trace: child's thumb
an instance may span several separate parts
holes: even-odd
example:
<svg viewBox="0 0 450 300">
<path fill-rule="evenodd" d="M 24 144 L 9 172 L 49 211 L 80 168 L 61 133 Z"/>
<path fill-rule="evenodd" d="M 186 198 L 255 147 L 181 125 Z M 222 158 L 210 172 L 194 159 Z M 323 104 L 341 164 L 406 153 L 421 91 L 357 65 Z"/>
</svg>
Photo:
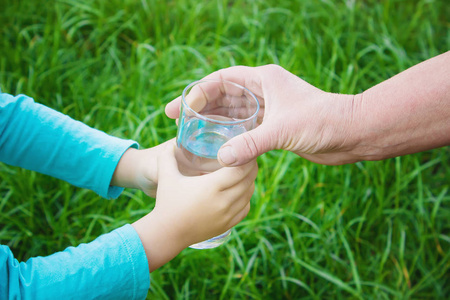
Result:
<svg viewBox="0 0 450 300">
<path fill-rule="evenodd" d="M 158 181 L 170 180 L 170 179 L 180 175 L 178 168 L 178 164 L 176 158 L 176 146 L 173 140 L 169 141 L 163 150 L 159 155 L 157 160 L 158 170 Z"/>
</svg>

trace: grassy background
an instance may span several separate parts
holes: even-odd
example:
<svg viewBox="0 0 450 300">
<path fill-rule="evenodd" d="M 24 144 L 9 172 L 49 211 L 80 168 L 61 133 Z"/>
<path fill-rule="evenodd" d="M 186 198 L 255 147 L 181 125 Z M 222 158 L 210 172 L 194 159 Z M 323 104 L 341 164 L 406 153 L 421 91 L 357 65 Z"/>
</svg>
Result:
<svg viewBox="0 0 450 300">
<path fill-rule="evenodd" d="M 358 93 L 417 63 L 450 49 L 449 5 L 444 1 L 330 1 L 291 1 L 287 0 L 221 1 L 96 0 L 26 1 L 1 0 L 0 16 L 0 86 L 4 92 L 15 94 L 24 93 L 53 108 L 111 134 L 139 141 L 142 147 L 154 146 L 174 136 L 177 126 L 163 114 L 164 104 L 179 95 L 185 85 L 215 70 L 233 65 L 258 65 L 276 63 L 318 87 L 331 92 Z M 449 148 L 381 161 L 331 167 L 314 164 L 286 152 L 274 151 L 259 158 L 260 170 L 249 216 L 235 228 L 231 241 L 216 250 L 202 251 L 187 249 L 171 262 L 153 273 L 149 299 L 320 299 L 328 298 L 405 299 L 442 299 L 450 296 L 450 191 Z M 116 201 L 106 201 L 90 191 L 78 189 L 53 178 L 0 164 L 0 243 L 9 245 L 19 260 L 63 250 L 67 246 L 91 241 L 97 236 L 139 218 L 152 209 L 154 200 L 139 192 L 128 190 Z"/>
</svg>

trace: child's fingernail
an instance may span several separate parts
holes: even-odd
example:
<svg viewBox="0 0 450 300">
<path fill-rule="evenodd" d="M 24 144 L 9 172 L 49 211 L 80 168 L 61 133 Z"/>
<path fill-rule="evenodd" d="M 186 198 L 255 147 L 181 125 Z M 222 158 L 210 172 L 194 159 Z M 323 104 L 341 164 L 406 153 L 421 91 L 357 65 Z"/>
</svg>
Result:
<svg viewBox="0 0 450 300">
<path fill-rule="evenodd" d="M 218 155 L 220 159 L 224 164 L 229 165 L 230 165 L 236 162 L 236 156 L 232 147 L 230 146 L 226 146 L 223 148 L 219 150 Z"/>
</svg>

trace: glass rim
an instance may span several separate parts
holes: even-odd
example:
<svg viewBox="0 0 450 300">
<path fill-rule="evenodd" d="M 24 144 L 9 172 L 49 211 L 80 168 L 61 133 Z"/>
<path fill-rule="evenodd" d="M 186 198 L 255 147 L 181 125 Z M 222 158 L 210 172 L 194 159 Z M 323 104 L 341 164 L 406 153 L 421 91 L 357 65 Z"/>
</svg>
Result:
<svg viewBox="0 0 450 300">
<path fill-rule="evenodd" d="M 191 112 L 200 119 L 213 123 L 224 125 L 234 125 L 241 124 L 247 122 L 257 116 L 260 109 L 259 101 L 255 95 L 250 90 L 243 86 L 234 82 L 226 80 L 214 79 L 203 79 L 201 80 L 195 81 L 191 83 L 185 87 L 182 93 L 182 99 L 183 107 Z M 238 121 L 224 121 L 212 119 L 205 116 L 199 113 L 194 110 L 186 103 L 185 97 L 187 91 L 195 85 L 205 82 L 219 82 L 224 83 L 231 84 L 246 91 L 254 100 L 256 103 L 256 109 L 254 113 L 249 117 L 245 119 L 242 119 Z"/>
</svg>

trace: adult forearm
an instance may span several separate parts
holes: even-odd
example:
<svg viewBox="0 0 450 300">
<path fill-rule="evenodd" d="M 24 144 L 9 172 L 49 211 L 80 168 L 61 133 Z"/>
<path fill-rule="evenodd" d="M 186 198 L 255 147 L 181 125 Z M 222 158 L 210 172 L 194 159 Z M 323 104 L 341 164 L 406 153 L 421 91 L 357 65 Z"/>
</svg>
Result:
<svg viewBox="0 0 450 300">
<path fill-rule="evenodd" d="M 362 160 L 377 160 L 419 152 L 448 145 L 450 144 L 450 51 L 438 56 L 417 65 L 355 96 L 353 110 L 355 129 L 359 131 L 357 135 L 357 145 L 352 152 Z"/>
</svg>

